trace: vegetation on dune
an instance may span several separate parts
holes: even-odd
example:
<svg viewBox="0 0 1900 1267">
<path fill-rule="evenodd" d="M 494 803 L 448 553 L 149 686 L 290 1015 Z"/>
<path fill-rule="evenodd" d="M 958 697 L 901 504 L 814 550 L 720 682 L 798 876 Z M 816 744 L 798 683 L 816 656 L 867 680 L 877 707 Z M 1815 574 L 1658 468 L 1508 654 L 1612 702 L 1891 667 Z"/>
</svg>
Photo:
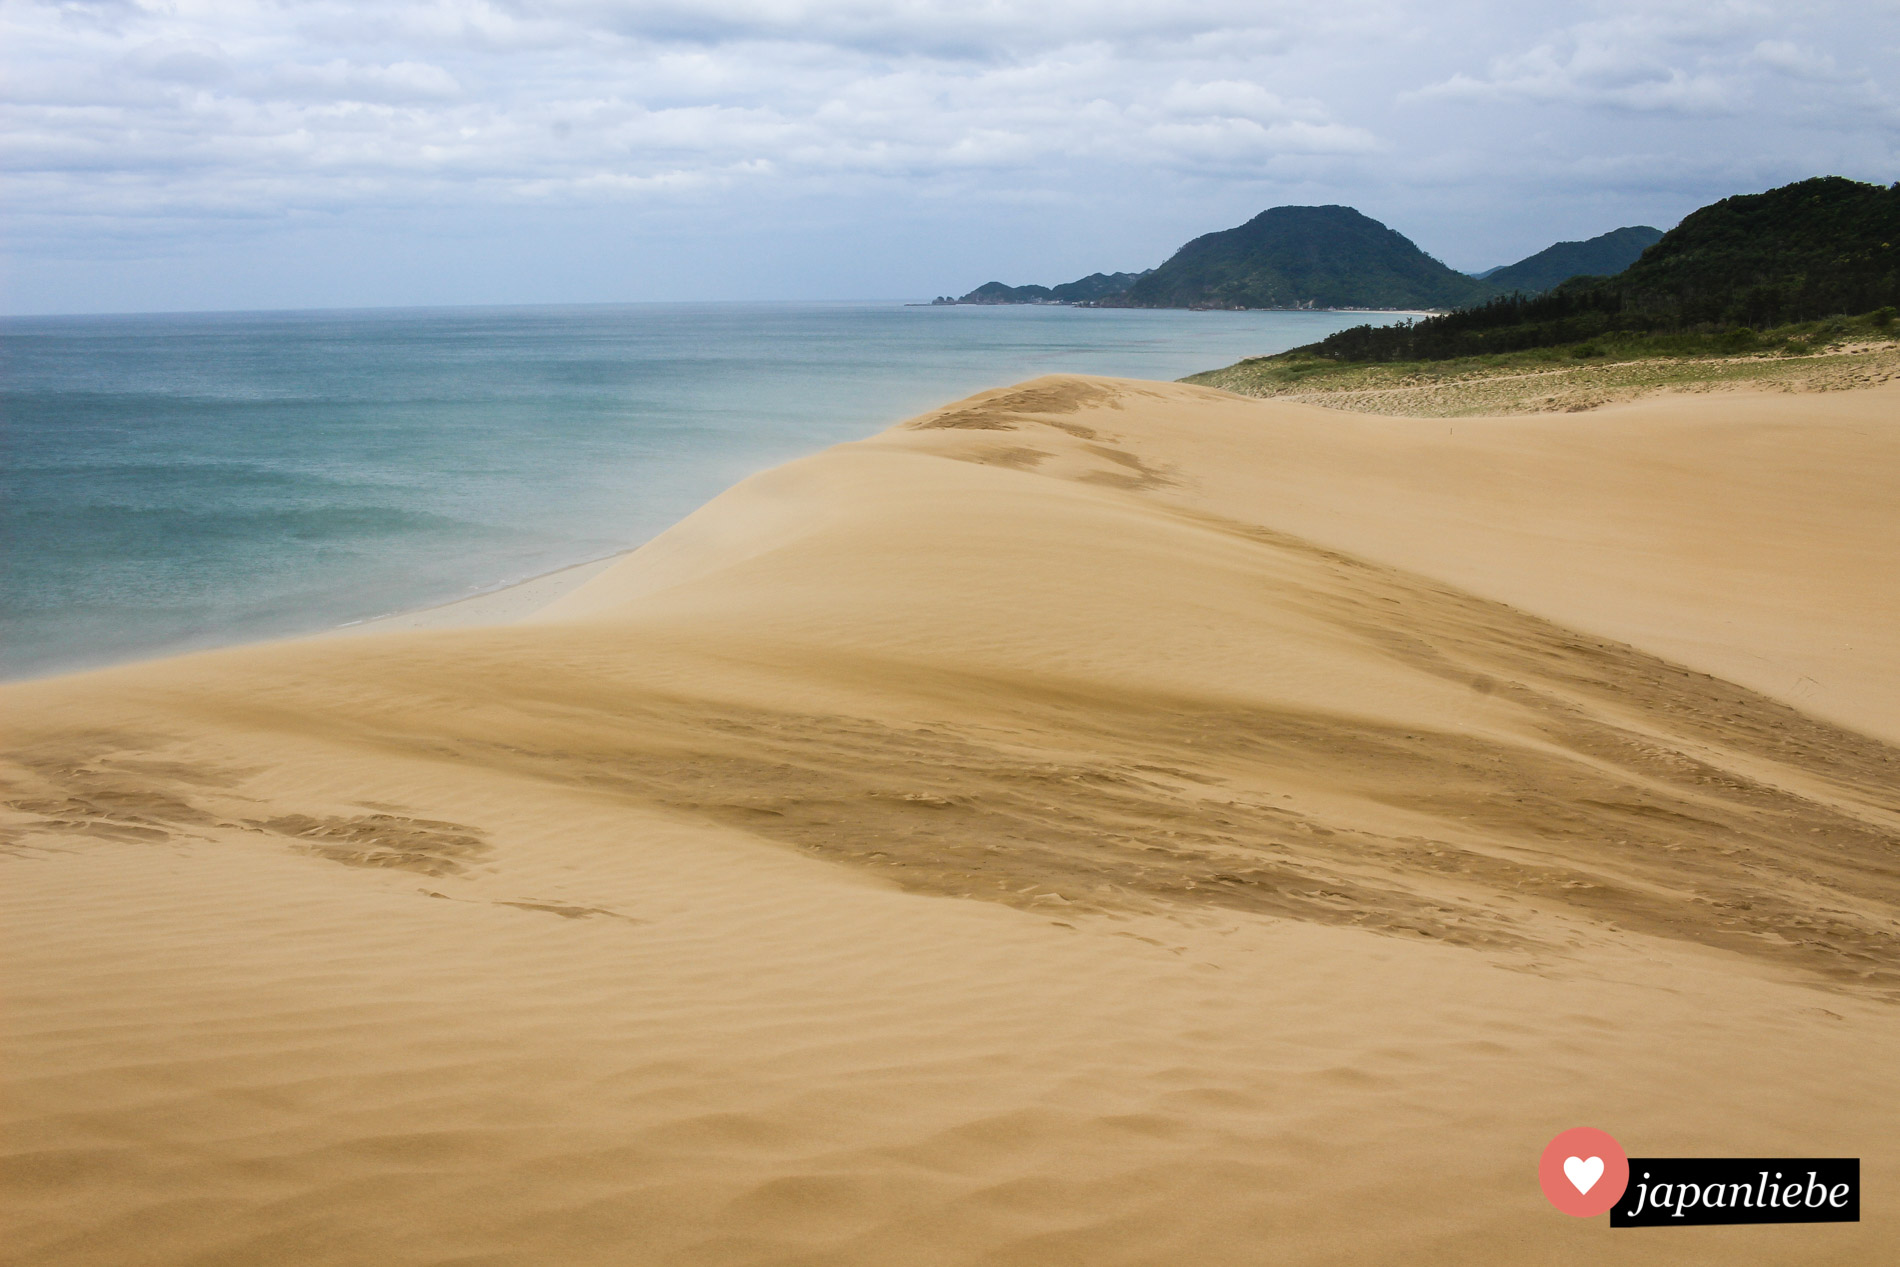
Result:
<svg viewBox="0 0 1900 1267">
<path fill-rule="evenodd" d="M 1819 390 L 1854 388 L 1900 378 L 1900 319 L 1891 306 L 1857 317 L 1793 323 L 1759 332 L 1743 328 L 1719 332 L 1651 334 L 1617 332 L 1563 345 L 1459 358 L 1349 362 L 1303 349 L 1273 357 L 1254 358 L 1181 380 L 1252 396 L 1282 398 L 1364 412 L 1414 416 L 1444 416 L 1582 410 L 1663 390 L 1694 391 L 1744 387 Z"/>
<path fill-rule="evenodd" d="M 1757 329 L 1900 305 L 1900 184 L 1886 187 L 1824 176 L 1754 195 L 1732 197 L 1695 212 L 1642 254 L 1635 264 L 1613 277 L 1578 277 L 1540 296 L 1509 295 L 1421 321 L 1384 327 L 1359 326 L 1284 355 L 1363 363 L 1447 360 L 1543 349 L 1611 344 L 1642 336 L 1729 341 L 1710 350 L 1747 351 L 1758 338 Z M 1654 351 L 1674 355 L 1665 343 L 1653 343 Z"/>
</svg>

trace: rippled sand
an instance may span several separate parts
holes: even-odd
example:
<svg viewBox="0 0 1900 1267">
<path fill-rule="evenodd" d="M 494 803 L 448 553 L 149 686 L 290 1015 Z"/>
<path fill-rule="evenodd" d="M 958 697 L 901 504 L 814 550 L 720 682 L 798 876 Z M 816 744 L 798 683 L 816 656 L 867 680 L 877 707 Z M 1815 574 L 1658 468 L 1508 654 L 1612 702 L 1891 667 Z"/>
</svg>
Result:
<svg viewBox="0 0 1900 1267">
<path fill-rule="evenodd" d="M 1881 1261 L 1900 1251 L 1900 1227 L 1879 1194 L 1900 1182 L 1900 609 L 1900 391 L 1673 398 L 1566 416 L 1446 421 L 1365 417 L 1175 385 L 1056 377 L 981 396 L 745 482 L 649 545 L 509 624 L 468 625 L 465 613 L 357 636 L 263 645 L 6 688 L 4 1100 L 0 1116 L 7 1254 L 32 1264 L 1089 1264 Z M 1617 1232 L 1556 1213 L 1535 1186 L 1542 1144 L 1573 1125 L 1606 1128 L 1634 1155 L 1861 1156 L 1867 1200 L 1862 1224 Z"/>
</svg>

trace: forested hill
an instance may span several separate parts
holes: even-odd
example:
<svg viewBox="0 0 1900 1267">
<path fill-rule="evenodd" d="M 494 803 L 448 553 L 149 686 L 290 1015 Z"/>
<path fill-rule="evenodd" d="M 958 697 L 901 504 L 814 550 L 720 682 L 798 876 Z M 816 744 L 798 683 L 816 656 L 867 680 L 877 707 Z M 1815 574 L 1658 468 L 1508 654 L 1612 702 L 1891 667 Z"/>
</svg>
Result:
<svg viewBox="0 0 1900 1267">
<path fill-rule="evenodd" d="M 1884 186 L 1822 176 L 1758 194 L 1730 197 L 1694 212 L 1618 276 L 1576 278 L 1541 297 L 1512 296 L 1419 322 L 1391 327 L 1357 327 L 1291 353 L 1345 361 L 1429 360 L 1558 346 L 1616 333 L 1645 334 L 1766 327 L 1900 305 L 1900 184 Z"/>
<path fill-rule="evenodd" d="M 1628 226 L 1582 241 L 1560 242 L 1518 262 L 1486 274 L 1482 279 L 1499 293 L 1537 294 L 1550 289 L 1573 277 L 1583 275 L 1606 276 L 1622 272 L 1636 261 L 1646 249 L 1664 237 L 1663 231 L 1647 226 Z"/>
<path fill-rule="evenodd" d="M 1496 292 L 1491 285 L 1457 272 L 1424 253 L 1406 237 L 1347 206 L 1271 208 L 1239 227 L 1195 238 L 1118 297 L 1100 301 L 1106 306 L 1177 308 L 1443 308 L 1474 302 Z"/>
<path fill-rule="evenodd" d="M 963 304 L 986 305 L 1009 304 L 1087 304 L 1124 292 L 1145 273 L 1116 272 L 1108 273 L 1097 272 L 1081 279 L 1051 287 L 1032 285 L 1012 287 L 997 281 L 987 282 L 956 300 L 944 295 L 932 301 L 936 304 Z"/>
<path fill-rule="evenodd" d="M 1560 243 L 1479 279 L 1452 271 L 1402 235 L 1346 206 L 1272 208 L 1242 226 L 1193 239 L 1159 268 L 1138 272 L 1097 273 L 1053 287 L 988 282 L 957 298 L 941 295 L 934 303 L 975 305 L 1062 304 L 1114 307 L 1266 309 L 1326 308 L 1439 309 L 1476 303 L 1497 294 L 1544 291 L 1580 273 L 1618 273 L 1661 236 L 1661 231 L 1636 225 L 1585 241 Z"/>
</svg>

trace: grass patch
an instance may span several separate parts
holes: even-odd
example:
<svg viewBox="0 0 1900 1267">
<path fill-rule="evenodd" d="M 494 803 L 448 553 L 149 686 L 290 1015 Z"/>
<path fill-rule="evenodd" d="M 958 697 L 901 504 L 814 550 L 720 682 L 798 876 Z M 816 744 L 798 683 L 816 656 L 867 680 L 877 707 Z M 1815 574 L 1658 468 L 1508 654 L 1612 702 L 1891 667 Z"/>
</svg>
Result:
<svg viewBox="0 0 1900 1267">
<path fill-rule="evenodd" d="M 1424 416 L 1445 416 L 1585 410 L 1662 391 L 1704 391 L 1730 389 L 1835 390 L 1869 386 L 1900 376 L 1900 325 L 1891 309 L 1855 317 L 1836 317 L 1757 331 L 1743 327 L 1693 333 L 1599 335 L 1577 344 L 1449 360 L 1371 363 L 1340 362 L 1301 350 L 1241 362 L 1180 380 L 1251 396 L 1282 398 L 1364 412 Z"/>
</svg>

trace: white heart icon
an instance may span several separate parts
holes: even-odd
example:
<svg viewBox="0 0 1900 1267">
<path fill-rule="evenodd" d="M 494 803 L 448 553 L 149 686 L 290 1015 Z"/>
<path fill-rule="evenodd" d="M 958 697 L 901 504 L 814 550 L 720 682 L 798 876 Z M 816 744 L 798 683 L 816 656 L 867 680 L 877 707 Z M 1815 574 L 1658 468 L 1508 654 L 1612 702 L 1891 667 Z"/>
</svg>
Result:
<svg viewBox="0 0 1900 1267">
<path fill-rule="evenodd" d="M 1600 1178 L 1606 1166 L 1601 1157 L 1592 1156 L 1587 1159 L 1571 1156 L 1563 1162 L 1563 1170 L 1568 1179 L 1580 1194 L 1587 1194 Z"/>
</svg>

